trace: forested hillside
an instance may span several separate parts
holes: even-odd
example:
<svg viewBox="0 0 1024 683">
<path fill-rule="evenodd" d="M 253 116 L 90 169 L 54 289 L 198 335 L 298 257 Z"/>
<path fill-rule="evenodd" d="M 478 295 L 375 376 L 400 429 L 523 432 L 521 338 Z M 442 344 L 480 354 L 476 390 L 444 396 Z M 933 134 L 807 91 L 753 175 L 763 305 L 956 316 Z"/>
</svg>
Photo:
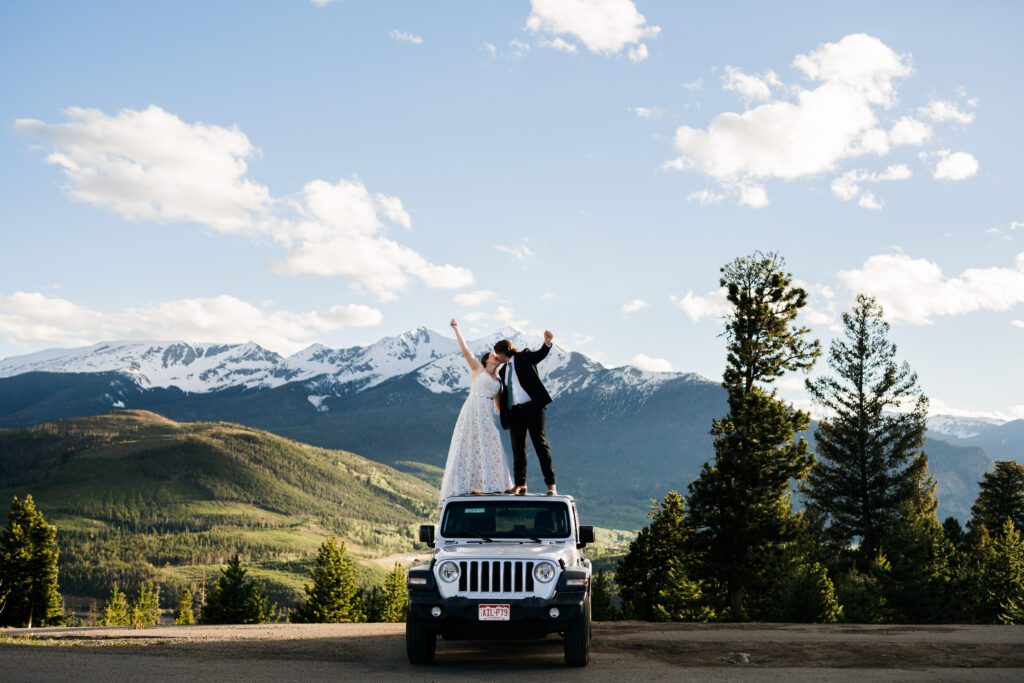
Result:
<svg viewBox="0 0 1024 683">
<path fill-rule="evenodd" d="M 436 504 L 436 490 L 424 481 L 348 452 L 321 449 L 233 423 L 177 423 L 149 412 L 131 410 L 95 417 L 66 420 L 19 430 L 0 430 L 0 501 L 29 493 L 59 531 L 62 591 L 76 595 L 105 595 L 114 580 L 130 586 L 149 578 L 171 588 L 217 575 L 217 568 L 235 553 L 253 560 L 253 573 L 267 580 L 278 597 L 291 598 L 301 586 L 308 564 L 324 537 L 334 534 L 345 540 L 355 557 L 366 558 L 413 547 L 415 526 L 430 516 Z M 367 562 L 363 572 L 381 571 Z"/>
</svg>

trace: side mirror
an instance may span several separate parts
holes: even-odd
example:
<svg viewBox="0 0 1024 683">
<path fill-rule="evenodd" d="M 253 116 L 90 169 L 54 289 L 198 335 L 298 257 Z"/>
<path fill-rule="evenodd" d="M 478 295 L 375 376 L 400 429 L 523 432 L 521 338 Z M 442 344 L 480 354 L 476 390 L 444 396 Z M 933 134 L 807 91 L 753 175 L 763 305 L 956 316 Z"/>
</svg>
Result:
<svg viewBox="0 0 1024 683">
<path fill-rule="evenodd" d="M 578 547 L 582 548 L 591 543 L 595 543 L 595 534 L 594 527 L 589 525 L 584 525 L 579 527 L 579 536 Z"/>
<path fill-rule="evenodd" d="M 432 525 L 421 525 L 419 528 L 419 541 L 426 544 L 428 547 L 433 548 L 435 544 L 435 527 Z"/>
</svg>

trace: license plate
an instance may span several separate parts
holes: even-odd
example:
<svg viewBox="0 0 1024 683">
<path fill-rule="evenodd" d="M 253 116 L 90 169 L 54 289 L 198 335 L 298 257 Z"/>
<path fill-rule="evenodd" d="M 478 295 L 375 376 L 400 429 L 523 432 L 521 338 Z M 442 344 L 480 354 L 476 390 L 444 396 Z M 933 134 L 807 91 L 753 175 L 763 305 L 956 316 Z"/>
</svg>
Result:
<svg viewBox="0 0 1024 683">
<path fill-rule="evenodd" d="M 510 604 L 480 604 L 478 607 L 478 617 L 480 621 L 510 621 Z"/>
</svg>

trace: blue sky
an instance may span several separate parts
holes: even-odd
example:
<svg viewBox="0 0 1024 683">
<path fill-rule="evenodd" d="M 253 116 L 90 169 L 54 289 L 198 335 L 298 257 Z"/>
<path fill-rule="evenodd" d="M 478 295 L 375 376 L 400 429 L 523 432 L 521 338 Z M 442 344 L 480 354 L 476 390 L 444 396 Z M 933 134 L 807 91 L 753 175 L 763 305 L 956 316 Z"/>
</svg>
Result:
<svg viewBox="0 0 1024 683">
<path fill-rule="evenodd" d="M 562 344 L 612 365 L 627 363 L 720 376 L 724 357 L 719 322 L 718 267 L 755 249 L 778 250 L 813 294 L 809 323 L 826 342 L 857 290 L 876 294 L 888 311 L 901 356 L 917 370 L 935 412 L 1024 417 L 1024 263 L 1019 74 L 1024 9 L 1017 3 L 856 3 L 704 3 L 556 0 L 433 3 L 281 2 L 83 3 L 5 2 L 0 8 L 0 135 L 3 266 L 0 270 L 0 357 L 118 337 L 258 342 L 285 354 L 315 341 L 336 347 L 365 343 L 423 325 L 441 331 L 457 315 L 470 333 L 486 334 L 509 322 L 533 333 L 549 326 Z M 783 393 L 800 400 L 796 382 L 788 382 Z"/>
</svg>

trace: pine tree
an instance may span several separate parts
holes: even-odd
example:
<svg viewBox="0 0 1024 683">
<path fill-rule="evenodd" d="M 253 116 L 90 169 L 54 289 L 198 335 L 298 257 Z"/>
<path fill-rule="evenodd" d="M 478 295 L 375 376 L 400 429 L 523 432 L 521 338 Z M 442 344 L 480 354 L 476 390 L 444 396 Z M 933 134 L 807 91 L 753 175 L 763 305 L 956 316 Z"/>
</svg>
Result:
<svg viewBox="0 0 1024 683">
<path fill-rule="evenodd" d="M 159 588 L 155 588 L 151 583 L 147 582 L 140 585 L 137 595 L 131 606 L 130 613 L 131 625 L 136 628 L 158 624 L 160 611 L 159 604 Z"/>
<path fill-rule="evenodd" d="M 715 463 L 704 465 L 698 479 L 689 486 L 689 518 L 693 528 L 690 545 L 700 570 L 699 579 L 722 582 L 726 604 L 733 620 L 745 619 L 744 599 L 748 591 L 755 591 L 762 557 L 793 538 L 796 531 L 789 499 L 791 480 L 804 478 L 813 461 L 806 441 L 795 436 L 809 426 L 809 415 L 779 400 L 770 385 L 787 372 L 810 369 L 820 353 L 820 343 L 809 339 L 809 329 L 795 322 L 807 299 L 806 292 L 793 284 L 792 276 L 784 271 L 781 256 L 759 253 L 739 258 L 723 267 L 720 281 L 733 308 L 725 320 L 728 356 L 722 383 L 727 392 L 729 413 L 713 423 Z"/>
<path fill-rule="evenodd" d="M 189 588 L 185 588 L 179 596 L 177 607 L 174 614 L 174 623 L 178 625 L 188 625 L 195 624 L 195 619 L 193 609 L 193 596 L 192 592 Z"/>
<path fill-rule="evenodd" d="M 126 594 L 121 591 L 116 582 L 112 587 L 110 596 L 104 604 L 98 625 L 103 626 L 127 626 L 131 624 L 131 609 Z"/>
<path fill-rule="evenodd" d="M 617 619 L 618 615 L 613 605 L 611 581 L 605 572 L 599 570 L 593 577 L 591 598 L 592 610 L 592 619 L 595 621 L 612 621 Z"/>
<path fill-rule="evenodd" d="M 354 563 L 346 555 L 344 542 L 340 543 L 332 536 L 321 545 L 317 558 L 309 574 L 314 583 L 305 585 L 306 601 L 295 610 L 293 621 L 312 623 L 334 623 L 357 622 L 364 619 L 358 598 L 358 590 Z"/>
<path fill-rule="evenodd" d="M 831 342 L 827 363 L 834 374 L 806 382 L 811 398 L 834 416 L 821 420 L 815 433 L 818 459 L 801 488 L 812 505 L 826 514 L 830 539 L 842 549 L 857 545 L 855 556 L 858 569 L 864 572 L 879 552 L 881 539 L 892 526 L 902 504 L 921 493 L 913 489 L 913 457 L 923 447 L 928 404 L 917 385 L 917 377 L 906 363 L 896 364 L 896 345 L 888 340 L 889 326 L 884 320 L 882 307 L 871 297 L 858 294 L 852 313 L 843 313 L 844 337 Z"/>
<path fill-rule="evenodd" d="M 992 542 L 992 552 L 982 574 L 981 584 L 982 592 L 982 603 L 979 610 L 980 620 L 987 623 L 1019 624 L 1024 623 L 1024 539 L 1011 520 L 1007 518 Z"/>
<path fill-rule="evenodd" d="M 206 600 L 202 608 L 202 624 L 244 624 L 267 623 L 276 617 L 276 607 L 270 602 L 265 585 L 261 582 L 247 576 L 247 570 L 242 567 L 239 556 L 235 555 L 221 571 L 221 575 L 206 592 Z"/>
<path fill-rule="evenodd" d="M 616 576 L 626 618 L 647 620 L 655 620 L 655 606 L 668 586 L 669 562 L 674 559 L 681 561 L 684 557 L 687 528 L 685 524 L 685 504 L 681 495 L 673 490 L 661 501 L 654 503 L 649 514 L 652 523 L 640 530 L 637 536 L 630 544 L 628 551 L 618 564 Z"/>
<path fill-rule="evenodd" d="M 381 606 L 378 621 L 388 623 L 397 623 L 405 621 L 406 615 L 407 598 L 406 573 L 400 565 L 396 563 L 385 579 L 381 593 Z"/>
<path fill-rule="evenodd" d="M 0 581 L 6 594 L 0 614 L 0 625 L 24 627 L 60 625 L 65 621 L 58 584 L 58 563 L 59 551 L 56 540 L 57 528 L 47 523 L 42 513 L 36 509 L 32 496 L 28 494 L 23 500 L 13 497 L 6 526 L 0 532 Z"/>
<path fill-rule="evenodd" d="M 654 599 L 651 609 L 653 620 L 657 621 L 690 622 L 707 622 L 715 619 L 716 615 L 705 597 L 700 583 L 690 578 L 679 557 L 673 557 L 668 560 L 662 585 Z"/>
<path fill-rule="evenodd" d="M 977 623 L 985 620 L 984 611 L 984 575 L 993 555 L 992 539 L 985 524 L 978 524 L 970 527 L 964 538 L 958 551 L 954 554 L 952 563 L 951 598 L 949 612 L 951 620 L 958 623 Z M 946 529 L 947 539 L 951 533 Z"/>
<path fill-rule="evenodd" d="M 931 623 L 947 621 L 951 618 L 950 590 L 953 583 L 954 549 L 934 513 L 934 505 L 922 507 L 919 503 L 905 505 L 882 541 L 882 546 L 890 567 L 883 584 L 883 594 L 896 622 L 903 623 Z"/>
<path fill-rule="evenodd" d="M 972 508 L 972 525 L 984 524 L 992 535 L 1000 533 L 1007 518 L 1011 520 L 1018 531 L 1024 531 L 1024 466 L 1014 461 L 996 461 L 994 471 L 985 473 L 980 483 L 980 492 Z"/>
<path fill-rule="evenodd" d="M 892 567 L 884 555 L 880 554 L 874 558 L 870 566 L 863 572 L 853 567 L 840 576 L 836 584 L 836 598 L 843 608 L 842 620 L 849 623 L 879 624 L 892 622 L 892 613 L 884 597 L 884 588 Z"/>
</svg>

